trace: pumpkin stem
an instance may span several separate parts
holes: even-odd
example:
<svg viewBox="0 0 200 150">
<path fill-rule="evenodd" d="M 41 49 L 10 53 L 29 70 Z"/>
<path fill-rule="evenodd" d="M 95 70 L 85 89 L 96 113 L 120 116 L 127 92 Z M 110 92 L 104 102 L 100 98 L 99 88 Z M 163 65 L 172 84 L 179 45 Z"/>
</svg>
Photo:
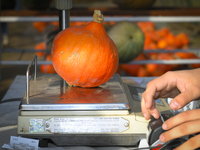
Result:
<svg viewBox="0 0 200 150">
<path fill-rule="evenodd" d="M 104 19 L 103 15 L 100 10 L 94 10 L 93 19 L 93 21 L 99 23 L 103 23 Z"/>
</svg>

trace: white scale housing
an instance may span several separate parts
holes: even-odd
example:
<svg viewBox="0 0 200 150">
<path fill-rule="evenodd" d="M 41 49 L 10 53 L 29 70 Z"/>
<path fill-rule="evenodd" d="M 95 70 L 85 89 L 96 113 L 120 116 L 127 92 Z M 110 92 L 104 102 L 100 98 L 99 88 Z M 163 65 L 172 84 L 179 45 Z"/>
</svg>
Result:
<svg viewBox="0 0 200 150">
<path fill-rule="evenodd" d="M 18 118 L 18 135 L 25 137 L 51 140 L 57 145 L 76 145 L 99 146 L 130 146 L 137 145 L 140 139 L 145 138 L 146 136 L 148 121 L 145 120 L 141 111 L 141 107 L 140 105 L 142 92 L 144 91 L 144 88 L 133 86 L 123 83 L 119 75 L 115 74 L 108 82 L 96 88 L 64 87 L 63 85 L 63 81 L 57 74 L 49 74 L 34 78 L 30 78 L 29 95 L 25 94 L 20 105 L 20 112 Z M 156 107 L 158 108 L 160 112 L 171 115 L 169 108 L 165 100 L 159 100 Z"/>
</svg>

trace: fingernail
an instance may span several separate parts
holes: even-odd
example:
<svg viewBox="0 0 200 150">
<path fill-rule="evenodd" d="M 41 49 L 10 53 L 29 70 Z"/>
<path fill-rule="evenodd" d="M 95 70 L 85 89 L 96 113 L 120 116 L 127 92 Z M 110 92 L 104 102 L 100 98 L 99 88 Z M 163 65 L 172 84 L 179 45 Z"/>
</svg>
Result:
<svg viewBox="0 0 200 150">
<path fill-rule="evenodd" d="M 159 139 L 160 139 L 161 142 L 165 142 L 163 141 L 165 140 L 163 135 L 161 134 Z"/>
<path fill-rule="evenodd" d="M 150 118 L 149 119 L 147 114 L 144 114 L 144 118 L 147 120 L 151 119 Z"/>
<path fill-rule="evenodd" d="M 165 131 L 167 128 L 167 124 L 165 122 L 162 126 L 162 127 Z"/>
<path fill-rule="evenodd" d="M 175 101 L 173 101 L 170 105 L 171 108 L 174 109 L 178 109 L 179 108 L 179 104 Z"/>
<path fill-rule="evenodd" d="M 151 115 L 155 118 L 157 118 L 157 115 L 154 113 Z"/>
<path fill-rule="evenodd" d="M 146 118 L 146 116 L 148 115 L 144 114 L 143 113 L 145 120 Z"/>
</svg>

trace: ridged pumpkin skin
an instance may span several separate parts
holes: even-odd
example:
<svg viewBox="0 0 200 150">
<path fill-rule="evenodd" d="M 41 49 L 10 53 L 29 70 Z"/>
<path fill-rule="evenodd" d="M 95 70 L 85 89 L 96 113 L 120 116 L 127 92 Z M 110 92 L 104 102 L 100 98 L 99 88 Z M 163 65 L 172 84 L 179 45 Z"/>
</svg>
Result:
<svg viewBox="0 0 200 150">
<path fill-rule="evenodd" d="M 131 22 L 126 21 L 120 22 L 119 22 L 109 29 L 108 34 L 112 40 L 113 40 L 116 45 L 118 49 L 119 55 L 119 62 L 121 63 L 125 63 L 131 61 L 135 58 L 143 51 L 144 41 L 144 35 L 138 25 Z"/>
<path fill-rule="evenodd" d="M 109 80 L 113 76 L 117 69 L 119 60 L 118 55 L 117 47 L 107 34 L 102 24 L 92 21 L 88 25 L 79 27 L 71 27 L 64 30 L 58 33 L 54 39 L 51 50 L 52 52 L 52 61 L 54 68 L 58 75 L 59 75 L 69 84 L 82 87 L 95 87 L 103 84 Z"/>
</svg>

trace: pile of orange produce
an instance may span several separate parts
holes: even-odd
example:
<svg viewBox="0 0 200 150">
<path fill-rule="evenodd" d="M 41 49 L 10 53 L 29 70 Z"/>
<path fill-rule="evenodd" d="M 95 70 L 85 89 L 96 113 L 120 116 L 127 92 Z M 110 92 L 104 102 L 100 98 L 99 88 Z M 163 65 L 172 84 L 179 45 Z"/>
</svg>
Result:
<svg viewBox="0 0 200 150">
<path fill-rule="evenodd" d="M 44 65 L 40 65 L 40 69 L 41 73 L 49 73 L 53 74 L 57 72 L 55 71 L 53 65 L 51 64 L 42 64 Z M 52 59 L 51 54 L 49 54 L 47 55 L 45 60 L 48 61 L 52 61 Z"/>
<path fill-rule="evenodd" d="M 188 49 L 188 48 L 190 41 L 188 35 L 182 32 L 176 35 L 172 33 L 172 32 L 169 28 L 165 27 L 164 27 L 160 29 L 156 29 L 155 24 L 152 22 L 138 22 L 138 26 L 140 27 L 144 34 L 145 35 L 144 48 L 145 51 L 152 50 L 158 50 L 160 49 L 165 50 L 184 49 Z M 133 76 L 143 77 L 146 76 L 159 76 L 165 73 L 165 72 L 178 69 L 182 65 L 178 65 L 154 64 L 121 64 L 118 70 L 119 74 L 121 69 L 122 70 L 126 73 Z M 174 53 L 148 53 L 148 57 L 142 53 L 136 58 L 133 60 L 148 60 L 149 58 L 152 60 L 164 60 L 185 59 L 200 59 L 193 53 L 189 53 L 178 52 Z M 33 25 L 36 30 L 40 33 L 44 32 L 45 29 L 48 24 L 55 26 L 55 29 L 58 29 L 60 23 L 56 22 L 34 22 Z M 43 50 L 47 49 L 45 42 L 40 42 L 42 43 L 38 43 L 35 47 L 36 50 Z M 89 22 L 70 22 L 70 26 L 79 26 L 87 24 Z M 200 64 L 191 64 L 190 67 L 193 68 L 199 68 Z M 54 73 L 51 68 L 50 70 L 52 71 L 46 71 L 43 69 L 41 69 L 41 72 L 46 73 Z M 39 56 L 43 56 L 46 55 L 42 52 L 35 53 Z M 115 24 L 115 22 L 109 22 L 110 26 L 111 25 Z M 45 65 L 47 66 L 52 68 L 54 66 L 50 65 Z M 48 59 L 50 58 L 48 55 Z M 44 64 L 43 67 L 41 68 L 44 68 Z"/>
<path fill-rule="evenodd" d="M 37 43 L 34 48 L 36 50 L 41 50 L 38 52 L 36 52 L 36 55 L 39 56 L 44 56 L 45 54 L 46 53 L 42 52 L 42 50 L 46 50 L 47 48 L 46 43 L 44 42 L 39 42 L 41 43 Z"/>
<path fill-rule="evenodd" d="M 189 39 L 188 35 L 182 32 L 176 35 L 174 35 L 170 29 L 166 27 L 164 27 L 158 30 L 156 30 L 155 25 L 153 22 L 138 22 L 138 26 L 140 27 L 143 32 L 145 36 L 144 49 L 145 51 L 152 50 L 157 50 L 161 49 L 164 50 L 183 49 L 187 49 L 190 42 Z M 135 64 L 121 64 L 120 67 L 122 70 L 130 75 L 135 76 L 141 77 L 148 76 L 159 76 L 169 71 L 178 69 L 181 65 L 165 64 Z M 164 60 L 185 59 L 200 59 L 193 53 L 182 53 L 184 52 L 169 53 L 165 52 L 167 53 L 148 53 L 149 58 L 145 55 L 143 53 L 141 54 L 136 58 L 133 60 L 147 60 L 150 58 L 152 60 Z M 200 64 L 190 64 L 191 68 L 196 68 L 200 67 Z"/>
<path fill-rule="evenodd" d="M 52 64 L 42 64 L 44 65 L 40 65 L 40 69 L 41 73 L 56 73 L 54 69 Z M 40 57 L 45 57 L 46 62 L 47 61 L 51 61 L 52 60 L 51 55 L 52 54 L 46 54 L 46 56 L 44 52 L 36 52 L 36 55 Z M 41 42 L 37 44 L 36 44 L 34 48 L 36 50 L 46 50 L 47 48 L 47 46 L 45 42 Z"/>
</svg>

